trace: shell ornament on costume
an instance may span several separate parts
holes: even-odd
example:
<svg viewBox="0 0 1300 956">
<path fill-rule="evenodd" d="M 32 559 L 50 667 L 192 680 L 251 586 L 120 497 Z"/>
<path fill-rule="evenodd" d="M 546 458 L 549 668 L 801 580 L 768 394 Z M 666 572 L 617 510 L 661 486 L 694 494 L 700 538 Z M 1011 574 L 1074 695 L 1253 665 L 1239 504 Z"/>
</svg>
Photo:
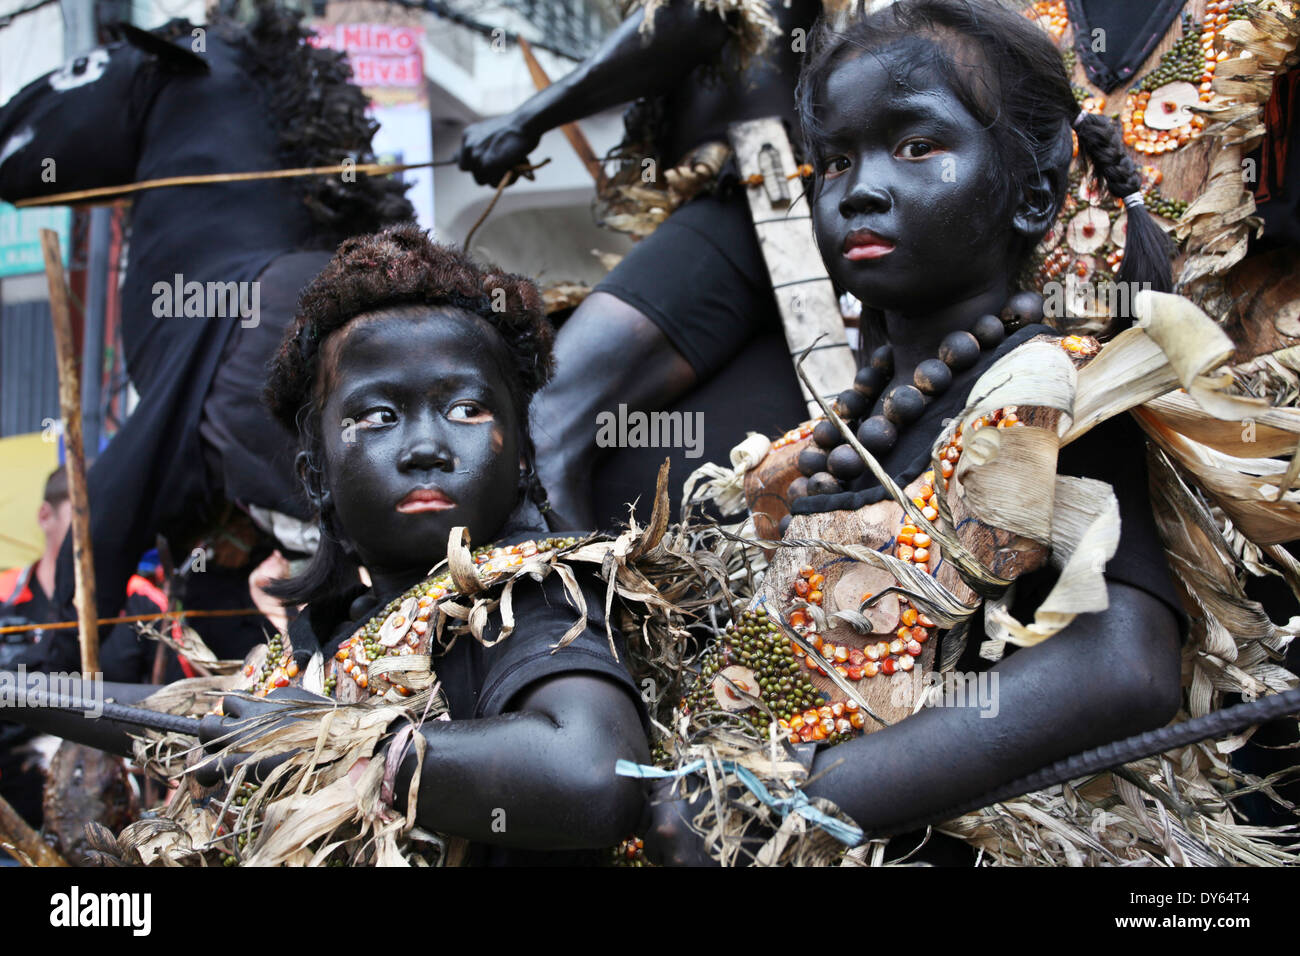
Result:
<svg viewBox="0 0 1300 956">
<path fill-rule="evenodd" d="M 358 699 L 366 695 L 407 697 L 415 689 L 402 680 L 402 668 L 392 670 L 383 663 L 394 658 L 416 658 L 411 664 L 427 661 L 440 629 L 438 616 L 447 600 L 461 595 L 449 571 L 427 579 L 394 600 L 342 644 L 327 667 L 326 690 L 340 699 Z M 528 562 L 546 559 L 558 552 L 575 545 L 579 539 L 570 537 L 524 542 L 503 547 L 480 548 L 473 553 L 473 562 L 481 581 L 486 587 L 498 578 L 513 574 Z M 424 667 L 412 668 L 419 674 Z"/>
<path fill-rule="evenodd" d="M 1172 30 L 1181 34 L 1146 73 L 1136 76 L 1127 88 L 1113 92 L 1121 106 L 1108 112 L 1106 94 L 1090 85 L 1074 47 L 1076 40 L 1065 0 L 1041 0 L 1027 7 L 1024 14 L 1041 25 L 1060 49 L 1082 111 L 1113 117 L 1121 125 L 1123 141 L 1142 171 L 1142 195 L 1149 211 L 1172 226 L 1184 213 L 1202 185 L 1196 169 L 1202 158 L 1184 157 L 1185 147 L 1202 139 L 1208 120 L 1203 110 L 1217 99 L 1213 86 L 1218 64 L 1229 57 L 1218 36 L 1229 21 L 1250 18 L 1247 5 L 1214 0 L 1205 4 L 1201 20 L 1185 10 Z M 1082 285 L 1112 283 L 1124 256 L 1126 217 L 1121 203 L 1083 174 L 1079 163 L 1071 172 L 1069 193 L 1057 224 L 1038 247 L 1021 282 L 1047 294 L 1052 283 L 1062 285 L 1063 312 L 1048 315 L 1049 323 L 1064 331 L 1101 332 L 1114 314 Z M 1178 169 L 1163 160 L 1178 153 Z M 1194 1 L 1187 4 L 1188 10 L 1200 6 Z M 1163 183 L 1174 195 L 1160 191 Z"/>
<path fill-rule="evenodd" d="M 399 699 L 407 697 L 416 689 L 403 682 L 403 672 L 421 675 L 420 684 L 428 684 L 428 659 L 433 650 L 434 637 L 439 633 L 438 615 L 444 603 L 461 595 L 449 570 L 429 578 L 399 596 L 343 642 L 325 667 L 324 692 L 346 702 L 377 696 Z M 518 571 L 526 562 L 546 560 L 578 543 L 577 537 L 555 537 L 506 546 L 477 548 L 472 554 L 473 565 L 484 587 Z M 286 641 L 279 635 L 271 638 L 261 662 L 252 657 L 242 673 L 253 682 L 250 692 L 260 697 L 295 682 L 300 670 Z M 377 663 L 395 658 L 411 658 L 409 668 Z"/>
<path fill-rule="evenodd" d="M 782 563 L 788 551 L 778 552 L 769 568 L 763 597 L 738 616 L 702 658 L 699 675 L 679 705 L 694 727 L 740 716 L 763 728 L 769 712 L 788 743 L 840 743 L 876 728 L 872 719 L 883 701 L 898 698 L 898 705 L 909 711 L 919 675 L 934 669 L 940 626 L 918 603 L 896 589 L 901 585 L 893 572 L 813 547 L 806 552 L 810 563 Z M 869 548 L 884 552 L 951 588 L 955 572 L 946 565 L 934 532 L 944 500 L 955 520 L 965 513 L 960 486 L 953 485 L 968 437 L 984 428 L 1017 429 L 1028 424 L 1020 407 L 996 407 L 963 426 L 960 419 L 952 420 L 934 448 L 934 467 L 909 484 L 905 492 L 918 513 L 914 521 L 904 512 L 896 524 L 882 524 L 870 516 L 846 532 Z M 1045 552 L 1010 548 L 992 564 L 997 574 L 1032 570 L 1047 557 Z M 1052 340 L 1079 367 L 1101 350 L 1096 338 L 1067 336 Z M 789 454 L 813 441 L 806 423 L 772 443 L 772 450 L 792 444 Z M 864 516 L 883 505 L 871 505 L 855 513 Z"/>
</svg>

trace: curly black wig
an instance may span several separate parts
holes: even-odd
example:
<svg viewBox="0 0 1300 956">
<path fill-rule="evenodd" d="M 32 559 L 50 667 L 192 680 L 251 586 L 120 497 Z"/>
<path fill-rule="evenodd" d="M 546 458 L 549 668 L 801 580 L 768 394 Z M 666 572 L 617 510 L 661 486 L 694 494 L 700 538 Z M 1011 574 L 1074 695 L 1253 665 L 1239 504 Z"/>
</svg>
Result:
<svg viewBox="0 0 1300 956">
<path fill-rule="evenodd" d="M 316 509 L 321 532 L 320 548 L 304 573 L 274 589 L 278 597 L 296 603 L 338 596 L 356 582 L 356 564 L 334 515 L 323 473 L 320 415 L 330 378 L 326 342 L 360 316 L 411 305 L 459 308 L 482 318 L 500 334 L 509 366 L 504 370 L 519 425 L 519 444 L 526 463 L 519 490 L 546 511 L 545 494 L 536 475 L 527 414 L 533 396 L 552 376 L 554 329 L 545 315 L 540 292 L 530 279 L 477 263 L 458 248 L 435 243 L 414 223 L 403 223 L 374 234 L 350 238 L 341 244 L 326 268 L 301 291 L 297 313 L 270 365 L 263 396 L 273 415 L 300 438 L 299 468 L 308 496 Z"/>
</svg>

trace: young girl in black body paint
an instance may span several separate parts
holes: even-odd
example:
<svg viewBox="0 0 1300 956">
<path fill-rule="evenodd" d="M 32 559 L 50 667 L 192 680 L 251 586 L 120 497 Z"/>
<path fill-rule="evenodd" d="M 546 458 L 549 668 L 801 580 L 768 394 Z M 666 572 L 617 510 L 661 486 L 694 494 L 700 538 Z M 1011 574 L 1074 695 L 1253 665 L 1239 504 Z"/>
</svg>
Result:
<svg viewBox="0 0 1300 956">
<path fill-rule="evenodd" d="M 266 392 L 273 413 L 303 437 L 298 466 L 320 519 L 321 546 L 304 573 L 279 587 L 280 597 L 307 605 L 289 631 L 294 653 L 271 662 L 253 690 L 267 701 L 227 696 L 223 706 L 227 717 L 252 718 L 275 708 L 278 696 L 303 696 L 291 683 L 317 648 L 335 669 L 336 694 L 356 700 L 378 690 L 377 637 L 365 628 L 387 618 L 390 601 L 422 583 L 446 555 L 451 529 L 465 526 L 472 545 L 496 543 L 501 565 L 574 539 L 559 539 L 543 525 L 528 433 L 528 402 L 552 372 L 551 334 L 536 287 L 523 278 L 482 268 L 458 251 L 434 244 L 413 225 L 343 242 L 329 266 L 303 290 L 298 313 L 272 366 Z M 574 862 L 608 858 L 609 848 L 635 830 L 646 808 L 639 783 L 612 774 L 617 759 L 647 760 L 644 708 L 624 665 L 614 658 L 603 622 L 604 585 L 578 578 L 586 593 L 587 624 L 565 648 L 553 649 L 579 617 L 555 573 L 540 584 L 521 578 L 514 590 L 515 630 L 496 644 L 502 622 L 490 621 L 482 643 L 466 633 L 431 662 L 452 719 L 422 724 L 426 745 L 415 819 L 422 828 L 470 840 L 469 863 Z M 57 732 L 120 753 L 131 753 L 124 728 L 64 715 Z M 401 807 L 417 764 L 411 747 L 391 781 Z M 409 615 L 409 635 L 430 633 L 430 599 Z M 214 784 L 238 762 L 239 755 L 200 771 L 200 781 Z M 109 688 L 119 700 L 135 700 L 156 688 Z M 386 650 L 419 654 L 412 641 Z M 363 588 L 357 567 L 365 566 L 372 583 Z"/>
<path fill-rule="evenodd" d="M 1026 258 L 1056 218 L 1064 197 L 1075 132 L 1079 147 L 1116 196 L 1129 197 L 1128 247 L 1118 279 L 1168 290 L 1170 271 L 1163 238 L 1140 204 L 1140 174 L 1122 151 L 1118 128 L 1102 116 L 1080 114 L 1057 51 L 1028 20 L 995 4 L 957 0 L 903 0 L 836 33 L 823 25 L 807 58 L 798 96 L 808 153 L 816 164 L 811 206 L 818 244 L 832 279 L 862 300 L 875 371 L 859 373 L 871 397 L 860 439 L 903 488 L 931 469 L 931 448 L 945 422 L 963 410 L 971 386 L 996 358 L 1033 336 L 1051 331 L 1040 323 L 1042 296 L 1017 294 L 1016 280 Z M 1178 606 L 1151 515 L 1140 433 L 1125 415 L 1062 450 L 1059 472 L 1103 479 L 1114 485 L 1123 523 L 1119 551 L 1106 568 L 1109 609 L 1081 616 L 1050 640 L 1009 654 L 998 665 L 997 717 L 986 719 L 976 707 L 932 707 L 878 731 L 812 754 L 807 795 L 831 799 L 866 831 L 886 830 L 946 809 L 1075 752 L 1162 725 L 1174 715 L 1180 699 Z M 667 861 L 702 862 L 699 847 L 682 825 L 685 804 L 658 804 L 647 852 Z M 889 497 L 868 472 L 844 490 L 795 499 L 793 514 L 857 510 Z M 963 352 L 948 385 L 926 399 L 913 383 L 923 381 L 943 347 Z M 1024 621 L 1053 582 L 1051 570 L 1023 575 L 1013 612 Z M 977 614 L 959 671 L 988 666 L 974 655 L 983 627 Z M 1011 314 L 1021 327 L 1006 339 L 998 314 Z"/>
</svg>

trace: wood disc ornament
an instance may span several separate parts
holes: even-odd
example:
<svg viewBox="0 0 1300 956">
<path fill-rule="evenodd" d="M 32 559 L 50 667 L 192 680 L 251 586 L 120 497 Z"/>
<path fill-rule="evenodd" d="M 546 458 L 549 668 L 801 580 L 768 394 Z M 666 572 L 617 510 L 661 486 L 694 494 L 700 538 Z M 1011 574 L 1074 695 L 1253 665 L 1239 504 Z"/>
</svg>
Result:
<svg viewBox="0 0 1300 956">
<path fill-rule="evenodd" d="M 838 742 L 904 719 L 915 711 L 926 688 L 926 675 L 936 670 L 941 628 L 919 595 L 912 595 L 890 570 L 812 544 L 775 549 L 756 604 L 705 662 L 712 695 L 701 692 L 686 701 L 687 709 L 708 705 L 732 713 L 751 711 L 756 722 L 761 715 L 715 675 L 732 674 L 759 691 L 753 696 L 769 706 L 788 742 Z M 932 468 L 902 489 L 913 511 L 890 498 L 857 509 L 795 515 L 787 520 L 784 540 L 857 546 L 893 557 L 930 576 L 955 600 L 973 610 L 980 600 L 952 561 L 946 560 L 940 539 L 947 533 L 993 578 L 1008 582 L 1044 566 L 1049 554 L 1051 500 L 1039 503 L 1044 529 L 1034 537 L 992 526 L 970 507 L 969 489 L 1002 481 L 1000 470 L 1011 467 L 1030 473 L 1037 484 L 1051 488 L 1055 479 L 1060 412 L 1056 408 L 1024 405 L 996 407 L 950 421 L 933 445 Z M 751 506 L 789 509 L 790 496 L 779 484 L 801 480 L 797 455 L 814 440 L 807 431 L 791 433 L 746 477 Z M 1064 364 L 1078 369 L 1099 351 L 1095 339 L 1041 336 L 1024 343 L 1068 356 Z M 999 461 L 980 434 L 983 429 L 1022 433 L 998 438 L 1007 444 Z M 785 639 L 781 622 L 797 634 L 802 642 Z M 740 670 L 756 661 L 762 666 L 752 672 Z"/>
</svg>

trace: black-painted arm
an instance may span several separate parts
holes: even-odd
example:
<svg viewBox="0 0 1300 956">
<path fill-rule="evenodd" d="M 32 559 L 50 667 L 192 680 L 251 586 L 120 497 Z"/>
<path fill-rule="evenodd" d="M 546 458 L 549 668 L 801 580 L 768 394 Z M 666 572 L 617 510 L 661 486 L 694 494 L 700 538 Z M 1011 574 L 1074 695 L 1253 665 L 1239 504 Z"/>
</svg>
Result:
<svg viewBox="0 0 1300 956">
<path fill-rule="evenodd" d="M 577 673 L 540 680 L 519 695 L 514 711 L 485 719 L 427 723 L 422 731 L 427 742 L 416 816 L 423 827 L 481 842 L 530 849 L 572 849 L 611 846 L 635 831 L 645 814 L 644 792 L 638 781 L 614 775 L 615 763 L 620 757 L 642 763 L 649 761 L 645 735 L 630 691 L 599 675 Z M 398 771 L 396 791 L 399 807 L 403 808 L 416 761 L 411 753 Z"/>
<path fill-rule="evenodd" d="M 570 73 L 530 99 L 515 112 L 523 118 L 523 127 L 535 135 L 637 97 L 665 93 L 700 65 L 715 60 L 729 35 L 726 21 L 716 13 L 698 8 L 692 0 L 671 0 L 657 11 L 649 36 L 641 32 L 645 12 L 639 9 L 619 26 L 592 55 Z"/>
<path fill-rule="evenodd" d="M 805 794 L 830 798 L 870 834 L 940 814 L 1069 755 L 1163 725 L 1175 714 L 1180 700 L 1179 646 L 1176 619 L 1164 604 L 1142 591 L 1111 581 L 1109 609 L 1083 617 L 1038 647 L 1021 649 L 987 672 L 998 675 L 995 697 L 981 697 L 975 687 L 967 707 L 933 707 L 856 741 L 816 752 Z M 646 852 L 653 860 L 669 865 L 708 865 L 713 863 L 689 823 L 703 806 L 704 793 L 693 804 L 662 792 L 652 805 L 652 822 L 646 834 Z"/>
<path fill-rule="evenodd" d="M 564 77 L 533 96 L 510 114 L 473 124 L 464 130 L 459 166 L 473 173 L 478 183 L 495 185 L 506 171 L 524 161 L 546 131 L 636 98 L 664 93 L 683 80 L 698 66 L 716 59 L 730 32 L 725 20 L 716 13 L 700 9 L 690 0 L 671 0 L 656 12 L 653 31 L 647 36 L 639 32 L 645 15 L 640 8 L 614 30 L 593 54 Z"/>
<path fill-rule="evenodd" d="M 806 793 L 831 799 L 868 832 L 938 812 L 1076 752 L 1163 725 L 1175 715 L 1180 699 L 1180 658 L 1176 617 L 1162 602 L 1140 590 L 1111 581 L 1109 609 L 1080 617 L 1066 629 L 1038 646 L 1020 649 L 989 671 L 998 675 L 995 716 L 981 717 L 979 706 L 929 708 L 888 728 L 818 754 Z"/>
</svg>

